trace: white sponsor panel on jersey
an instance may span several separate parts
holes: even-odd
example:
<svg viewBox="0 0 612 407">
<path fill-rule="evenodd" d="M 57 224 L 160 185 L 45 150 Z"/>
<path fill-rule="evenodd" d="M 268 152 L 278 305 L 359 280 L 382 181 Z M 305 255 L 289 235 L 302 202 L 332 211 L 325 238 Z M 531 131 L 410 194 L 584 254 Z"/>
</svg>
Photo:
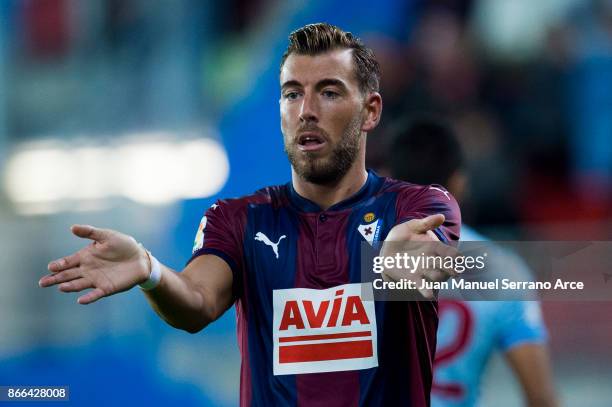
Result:
<svg viewBox="0 0 612 407">
<path fill-rule="evenodd" d="M 370 284 L 347 284 L 323 290 L 300 288 L 273 290 L 273 341 L 274 375 L 313 373 L 365 369 L 378 366 L 376 320 L 374 302 L 362 300 L 362 290 L 373 290 Z M 368 298 L 372 298 L 371 291 Z"/>
</svg>

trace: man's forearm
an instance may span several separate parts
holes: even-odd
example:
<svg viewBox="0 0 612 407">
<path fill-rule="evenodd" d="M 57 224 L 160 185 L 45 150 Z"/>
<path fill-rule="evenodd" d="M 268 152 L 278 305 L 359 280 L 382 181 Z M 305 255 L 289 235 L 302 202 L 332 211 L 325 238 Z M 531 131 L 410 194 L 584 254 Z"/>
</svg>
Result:
<svg viewBox="0 0 612 407">
<path fill-rule="evenodd" d="M 198 332 L 211 322 L 217 317 L 211 314 L 215 311 L 206 306 L 206 302 L 203 294 L 189 279 L 182 275 L 165 266 L 161 265 L 162 271 L 162 277 L 158 286 L 153 289 L 148 291 L 144 291 L 147 299 L 157 314 L 169 324 L 174 327 L 193 333 Z"/>
</svg>

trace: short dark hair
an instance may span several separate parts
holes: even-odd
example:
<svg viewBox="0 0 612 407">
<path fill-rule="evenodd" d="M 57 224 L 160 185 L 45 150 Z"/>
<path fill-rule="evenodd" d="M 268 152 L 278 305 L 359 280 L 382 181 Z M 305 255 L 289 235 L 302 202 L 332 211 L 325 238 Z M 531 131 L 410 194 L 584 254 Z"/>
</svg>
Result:
<svg viewBox="0 0 612 407">
<path fill-rule="evenodd" d="M 431 115 L 422 115 L 414 118 L 400 127 L 391 146 L 390 159 L 391 174 L 394 178 L 418 184 L 437 184 L 448 187 L 449 180 L 455 172 L 462 168 L 464 159 L 460 143 L 450 125 L 441 118 Z"/>
<path fill-rule="evenodd" d="M 337 49 L 352 49 L 353 60 L 355 65 L 355 70 L 360 89 L 363 93 L 370 92 L 378 92 L 380 79 L 380 67 L 372 50 L 366 47 L 359 38 L 355 36 L 350 32 L 346 32 L 335 26 L 325 23 L 315 23 L 306 25 L 292 32 L 289 37 L 289 44 L 281 60 L 280 66 L 281 70 L 288 56 L 293 53 L 300 55 L 308 55 L 313 56 Z"/>
</svg>

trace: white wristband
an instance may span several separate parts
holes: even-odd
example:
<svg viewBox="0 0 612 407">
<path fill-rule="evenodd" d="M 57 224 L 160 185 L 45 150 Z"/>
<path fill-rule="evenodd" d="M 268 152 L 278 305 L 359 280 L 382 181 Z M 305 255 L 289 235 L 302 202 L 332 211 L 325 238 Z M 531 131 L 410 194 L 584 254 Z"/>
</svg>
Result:
<svg viewBox="0 0 612 407">
<path fill-rule="evenodd" d="M 158 260 L 148 251 L 146 251 L 150 261 L 151 267 L 151 271 L 148 279 L 144 282 L 139 285 L 142 290 L 147 291 L 151 290 L 156 287 L 159 283 L 161 279 L 162 272 L 161 270 L 161 266 Z"/>
</svg>

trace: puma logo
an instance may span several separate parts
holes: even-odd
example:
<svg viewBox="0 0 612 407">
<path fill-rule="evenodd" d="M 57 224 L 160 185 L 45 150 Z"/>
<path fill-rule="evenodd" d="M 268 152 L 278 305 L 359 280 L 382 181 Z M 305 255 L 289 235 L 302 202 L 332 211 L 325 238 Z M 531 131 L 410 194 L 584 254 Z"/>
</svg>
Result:
<svg viewBox="0 0 612 407">
<path fill-rule="evenodd" d="M 261 232 L 257 232 L 254 238 L 255 240 L 263 242 L 266 246 L 271 246 L 274 253 L 277 259 L 279 258 L 278 247 L 279 244 L 282 239 L 286 238 L 286 235 L 282 235 L 278 240 L 276 243 L 273 243 L 265 234 Z"/>
</svg>

